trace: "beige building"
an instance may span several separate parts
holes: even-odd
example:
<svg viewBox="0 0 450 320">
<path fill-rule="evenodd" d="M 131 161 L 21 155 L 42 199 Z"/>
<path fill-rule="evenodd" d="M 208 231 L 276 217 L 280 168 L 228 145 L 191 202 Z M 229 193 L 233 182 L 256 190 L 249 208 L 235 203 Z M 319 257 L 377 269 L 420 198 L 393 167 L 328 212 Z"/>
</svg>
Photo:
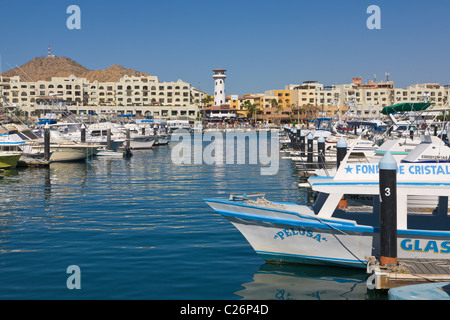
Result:
<svg viewBox="0 0 450 320">
<path fill-rule="evenodd" d="M 27 115 L 37 117 L 50 110 L 50 106 L 55 100 L 64 101 L 68 109 L 76 114 L 101 113 L 133 114 L 140 116 L 152 116 L 163 119 L 188 119 L 193 120 L 199 117 L 206 93 L 196 89 L 184 81 L 160 82 L 157 76 L 124 76 L 117 82 L 108 82 L 90 81 L 75 76 L 65 77 L 53 77 L 51 81 L 30 82 L 17 77 L 0 77 L 0 104 L 17 106 Z M 366 119 L 380 116 L 383 107 L 403 102 L 432 102 L 437 109 L 446 106 L 448 101 L 449 87 L 434 83 L 418 84 L 409 86 L 404 89 L 396 88 L 392 81 L 370 81 L 363 83 L 362 78 L 356 77 L 351 83 L 326 86 L 316 81 L 306 81 L 299 85 L 289 84 L 282 90 L 269 90 L 264 93 L 246 94 L 241 97 L 235 96 L 227 96 L 226 103 L 240 118 L 248 115 L 243 104 L 246 100 L 258 107 L 257 120 L 268 123 L 279 122 L 302 122 L 322 116 L 326 117 L 339 115 Z"/>
<path fill-rule="evenodd" d="M 395 103 L 408 102 L 421 102 L 425 101 L 432 102 L 437 107 L 443 107 L 447 103 L 448 97 L 448 92 L 449 88 L 436 84 L 429 83 L 427 84 L 417 84 L 409 86 L 405 89 L 395 89 L 394 95 L 395 99 Z"/>
<path fill-rule="evenodd" d="M 64 101 L 70 111 L 76 114 L 85 114 L 90 112 L 101 113 L 115 113 L 119 114 L 150 115 L 166 119 L 188 118 L 193 120 L 198 117 L 201 101 L 206 94 L 181 80 L 174 82 L 160 82 L 156 76 L 137 77 L 133 76 L 124 76 L 117 82 L 90 82 L 86 79 L 73 76 L 67 77 L 53 77 L 51 81 L 24 82 L 19 76 L 11 77 L 0 77 L 0 94 L 5 105 L 16 105 L 24 112 L 31 116 L 37 116 L 45 110 L 50 109 L 49 105 L 56 100 Z"/>
</svg>

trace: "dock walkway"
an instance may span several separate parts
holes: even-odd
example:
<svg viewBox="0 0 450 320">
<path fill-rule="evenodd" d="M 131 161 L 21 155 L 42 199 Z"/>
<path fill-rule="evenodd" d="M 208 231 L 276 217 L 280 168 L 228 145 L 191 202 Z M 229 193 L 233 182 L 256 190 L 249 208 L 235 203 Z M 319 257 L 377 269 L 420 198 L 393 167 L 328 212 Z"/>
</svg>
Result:
<svg viewBox="0 0 450 320">
<path fill-rule="evenodd" d="M 398 266 L 381 266 L 375 257 L 367 257 L 367 273 L 372 274 L 372 278 L 374 289 L 379 289 L 386 290 L 397 287 L 409 285 L 418 284 L 437 282 L 450 282 L 450 261 L 441 259 L 398 259 Z"/>
</svg>

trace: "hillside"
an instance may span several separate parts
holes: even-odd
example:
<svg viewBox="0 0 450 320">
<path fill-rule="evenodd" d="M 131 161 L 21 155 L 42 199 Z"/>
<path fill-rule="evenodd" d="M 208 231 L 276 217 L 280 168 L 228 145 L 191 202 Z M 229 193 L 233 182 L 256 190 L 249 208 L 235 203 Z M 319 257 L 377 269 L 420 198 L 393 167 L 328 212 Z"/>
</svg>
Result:
<svg viewBox="0 0 450 320">
<path fill-rule="evenodd" d="M 2 76 L 10 77 L 19 75 L 22 81 L 37 81 L 41 80 L 50 81 L 52 77 L 67 77 L 71 75 L 85 78 L 92 82 L 96 80 L 104 82 L 116 82 L 125 75 L 134 76 L 148 76 L 149 74 L 130 69 L 125 68 L 119 65 L 114 65 L 106 69 L 90 70 L 71 59 L 66 57 L 58 57 L 53 56 L 49 57 L 37 57 L 19 67 L 2 73 Z"/>
</svg>

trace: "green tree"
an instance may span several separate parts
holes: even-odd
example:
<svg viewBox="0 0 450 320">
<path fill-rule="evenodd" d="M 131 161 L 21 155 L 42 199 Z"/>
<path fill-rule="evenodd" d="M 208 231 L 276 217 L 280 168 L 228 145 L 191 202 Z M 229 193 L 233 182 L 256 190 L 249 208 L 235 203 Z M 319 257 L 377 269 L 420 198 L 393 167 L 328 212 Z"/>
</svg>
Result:
<svg viewBox="0 0 450 320">
<path fill-rule="evenodd" d="M 242 104 L 243 109 L 247 110 L 247 117 L 251 118 L 255 116 L 257 112 L 258 107 L 256 104 L 252 104 L 249 100 L 245 100 Z"/>
<path fill-rule="evenodd" d="M 213 101 L 213 100 L 212 96 L 208 95 L 205 96 L 205 97 L 201 99 L 201 102 L 203 106 L 205 106 L 209 103 Z"/>
</svg>

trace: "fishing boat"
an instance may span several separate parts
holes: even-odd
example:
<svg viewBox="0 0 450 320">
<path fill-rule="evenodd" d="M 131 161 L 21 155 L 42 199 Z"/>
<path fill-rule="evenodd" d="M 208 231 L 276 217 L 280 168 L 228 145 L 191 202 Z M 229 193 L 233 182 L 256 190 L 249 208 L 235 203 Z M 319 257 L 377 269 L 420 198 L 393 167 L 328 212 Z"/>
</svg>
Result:
<svg viewBox="0 0 450 320">
<path fill-rule="evenodd" d="M 0 152 L 6 154 L 10 154 L 15 155 L 20 154 L 20 157 L 15 166 L 27 166 L 31 164 L 35 165 L 45 163 L 44 158 L 44 152 L 33 148 L 31 145 L 29 137 L 21 133 L 17 133 L 5 134 L 0 135 Z"/>
<path fill-rule="evenodd" d="M 119 130 L 111 130 L 111 136 L 108 138 L 107 130 L 115 127 L 101 127 L 93 125 L 87 125 L 78 122 L 74 123 L 63 123 L 52 124 L 52 139 L 59 140 L 64 140 L 79 143 L 95 144 L 104 147 L 109 145 L 111 150 L 116 150 L 125 142 L 125 135 Z M 84 139 L 82 139 L 82 128 L 84 125 Z M 117 133 L 122 134 L 118 137 Z"/>
<path fill-rule="evenodd" d="M 442 139 L 437 136 L 432 136 L 428 134 L 414 137 L 414 139 L 404 137 L 386 140 L 381 146 L 370 151 L 367 149 L 363 155 L 360 154 L 360 150 L 354 151 L 360 143 L 357 139 L 347 148 L 350 155 L 348 161 L 359 162 L 378 163 L 388 150 L 397 162 L 408 163 L 431 163 L 450 162 L 450 148 Z M 329 165 L 327 169 L 318 169 L 309 170 L 310 175 L 329 176 L 336 174 L 336 152 L 325 158 Z"/>
<path fill-rule="evenodd" d="M 313 206 L 269 201 L 262 196 L 231 195 L 229 199 L 205 199 L 207 204 L 230 221 L 244 236 L 259 256 L 267 261 L 276 262 L 300 263 L 360 268 L 367 268 L 366 256 L 379 256 L 379 164 L 373 163 L 360 164 L 343 161 L 334 177 L 312 177 L 308 179 L 312 189 L 319 193 Z M 397 170 L 397 222 L 398 258 L 429 259 L 450 259 L 450 220 L 448 216 L 448 198 L 450 194 L 450 163 L 400 163 Z M 409 198 L 416 195 L 437 197 L 439 208 L 417 208 L 411 209 L 408 205 Z M 345 195 L 355 194 L 355 190 L 360 195 L 371 196 L 373 200 L 370 206 L 357 204 L 353 207 L 343 201 Z M 389 152 L 384 157 L 392 157 Z"/>
</svg>

